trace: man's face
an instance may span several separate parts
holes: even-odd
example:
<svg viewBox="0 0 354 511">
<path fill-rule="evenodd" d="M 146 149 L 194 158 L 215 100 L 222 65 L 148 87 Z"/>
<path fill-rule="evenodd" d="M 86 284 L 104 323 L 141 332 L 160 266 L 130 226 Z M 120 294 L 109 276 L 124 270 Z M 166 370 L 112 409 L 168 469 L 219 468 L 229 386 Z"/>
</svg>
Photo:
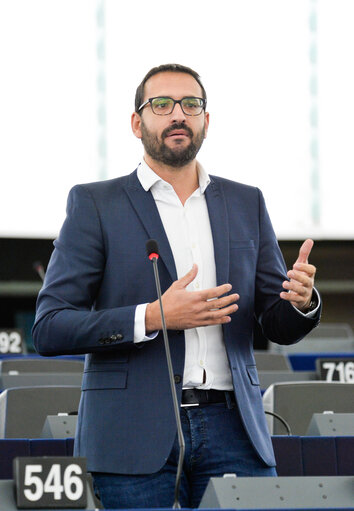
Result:
<svg viewBox="0 0 354 511">
<path fill-rule="evenodd" d="M 176 104 L 172 113 L 164 116 L 154 114 L 149 103 L 135 119 L 138 123 L 138 129 L 132 131 L 141 139 L 147 154 L 154 160 L 175 168 L 182 167 L 194 160 L 206 136 L 209 120 L 209 115 L 203 111 L 199 116 L 187 116 L 182 110 L 180 105 Z M 186 97 L 202 97 L 202 92 L 200 86 L 192 76 L 188 74 L 175 72 L 163 72 L 155 75 L 146 82 L 144 92 L 144 103 L 148 98 L 157 97 L 170 97 L 177 100 Z"/>
</svg>

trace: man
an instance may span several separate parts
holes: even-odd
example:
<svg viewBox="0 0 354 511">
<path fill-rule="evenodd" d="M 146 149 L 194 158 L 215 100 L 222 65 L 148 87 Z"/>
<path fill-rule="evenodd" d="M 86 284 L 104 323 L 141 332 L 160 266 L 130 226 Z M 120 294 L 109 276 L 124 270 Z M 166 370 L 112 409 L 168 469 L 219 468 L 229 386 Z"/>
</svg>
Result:
<svg viewBox="0 0 354 511">
<path fill-rule="evenodd" d="M 255 315 L 268 338 L 279 343 L 290 344 L 299 340 L 318 324 L 320 312 L 319 297 L 313 287 L 315 268 L 307 261 L 314 242 L 306 240 L 300 250 L 299 257 L 288 275 L 259 189 L 208 175 L 195 159 L 208 130 L 209 115 L 206 111 L 206 94 L 199 77 L 193 70 L 180 65 L 165 65 L 151 70 L 137 89 L 135 111 L 132 116 L 132 130 L 144 145 L 144 159 L 134 174 L 109 181 L 77 186 L 70 192 L 66 219 L 58 238 L 38 300 L 38 310 L 33 332 L 36 348 L 41 355 L 87 353 L 74 453 L 86 457 L 104 506 L 114 508 L 170 507 L 172 503 L 177 459 L 176 430 L 152 267 L 145 253 L 145 242 L 152 237 L 158 241 L 160 251 L 159 270 L 178 398 L 182 401 L 181 418 L 187 447 L 181 489 L 181 507 L 197 507 L 210 477 L 234 471 L 238 476 L 275 475 L 275 460 L 265 419 L 252 347 L 253 320 Z"/>
</svg>

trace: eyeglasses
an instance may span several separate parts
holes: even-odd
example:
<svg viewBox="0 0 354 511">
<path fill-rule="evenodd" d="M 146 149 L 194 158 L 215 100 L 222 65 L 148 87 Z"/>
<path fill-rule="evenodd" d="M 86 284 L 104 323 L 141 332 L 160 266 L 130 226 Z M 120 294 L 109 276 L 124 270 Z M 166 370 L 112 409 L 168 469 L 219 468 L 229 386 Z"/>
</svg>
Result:
<svg viewBox="0 0 354 511">
<path fill-rule="evenodd" d="M 206 106 L 206 100 L 202 98 L 194 97 L 185 97 L 180 100 L 176 100 L 170 97 L 153 97 L 155 98 L 150 98 L 146 101 L 139 107 L 138 112 L 140 112 L 149 102 L 153 113 L 157 115 L 168 115 L 172 113 L 177 102 L 186 116 L 195 116 L 200 115 Z"/>
</svg>

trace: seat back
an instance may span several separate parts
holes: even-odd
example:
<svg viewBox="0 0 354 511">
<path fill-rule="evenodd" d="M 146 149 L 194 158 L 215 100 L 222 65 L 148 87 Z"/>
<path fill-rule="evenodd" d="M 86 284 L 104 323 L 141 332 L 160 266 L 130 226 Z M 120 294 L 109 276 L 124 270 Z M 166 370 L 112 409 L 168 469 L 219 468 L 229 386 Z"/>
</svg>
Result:
<svg viewBox="0 0 354 511">
<path fill-rule="evenodd" d="M 0 438 L 40 438 L 47 415 L 56 415 L 59 413 L 66 413 L 77 412 L 80 400 L 81 390 L 80 386 L 38 386 L 36 387 L 22 387 L 7 389 L 0 394 Z"/>
<path fill-rule="evenodd" d="M 272 371 L 276 370 L 283 371 L 291 371 L 291 366 L 288 359 L 286 355 L 281 353 L 272 353 L 268 351 L 262 351 L 254 351 L 255 360 L 258 371 Z"/>
<path fill-rule="evenodd" d="M 286 382 L 273 384 L 266 390 L 263 396 L 264 410 L 277 413 L 289 424 L 292 434 L 297 435 L 306 435 L 313 413 L 322 413 L 325 411 L 332 411 L 338 413 L 354 413 L 354 386 L 349 383 L 330 382 L 320 381 L 308 381 L 306 382 Z M 267 415 L 267 421 L 271 434 L 286 434 L 283 424 L 278 420 L 271 416 Z"/>
</svg>

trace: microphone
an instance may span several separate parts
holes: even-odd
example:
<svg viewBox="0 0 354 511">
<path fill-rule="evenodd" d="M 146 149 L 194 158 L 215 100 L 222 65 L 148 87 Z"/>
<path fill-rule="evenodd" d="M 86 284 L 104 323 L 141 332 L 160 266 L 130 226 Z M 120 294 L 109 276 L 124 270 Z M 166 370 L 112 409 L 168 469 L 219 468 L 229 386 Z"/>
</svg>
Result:
<svg viewBox="0 0 354 511">
<path fill-rule="evenodd" d="M 179 405 L 174 380 L 174 375 L 170 351 L 166 325 L 162 302 L 161 289 L 157 264 L 159 256 L 158 243 L 153 239 L 149 239 L 146 244 L 146 248 L 149 259 L 151 260 L 153 264 L 156 288 L 159 302 L 162 322 L 162 326 L 164 342 L 168 368 L 169 377 L 176 422 L 179 448 L 179 457 L 176 478 L 174 499 L 173 508 L 177 510 L 181 508 L 179 501 L 179 495 L 185 449 L 185 444 L 180 417 Z"/>
<path fill-rule="evenodd" d="M 42 281 L 44 281 L 45 275 L 45 271 L 43 265 L 40 261 L 35 261 L 32 265 L 33 268 L 39 276 Z"/>
<path fill-rule="evenodd" d="M 152 262 L 153 258 L 159 259 L 158 249 L 158 245 L 155 239 L 149 239 L 146 243 L 146 250 L 149 258 Z"/>
</svg>

